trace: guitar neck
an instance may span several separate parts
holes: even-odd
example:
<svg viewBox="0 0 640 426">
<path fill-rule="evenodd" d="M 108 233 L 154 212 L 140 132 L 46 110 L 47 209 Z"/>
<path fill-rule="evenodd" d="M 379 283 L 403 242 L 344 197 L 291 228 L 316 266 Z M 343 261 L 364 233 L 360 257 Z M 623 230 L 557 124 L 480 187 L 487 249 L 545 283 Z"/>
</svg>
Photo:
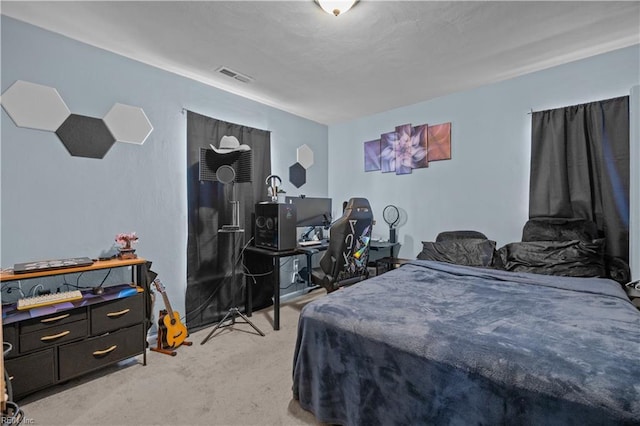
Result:
<svg viewBox="0 0 640 426">
<path fill-rule="evenodd" d="M 171 305 L 165 291 L 163 291 L 161 292 L 164 302 L 165 306 L 171 318 L 173 318 L 174 315 L 173 312 Z"/>
</svg>

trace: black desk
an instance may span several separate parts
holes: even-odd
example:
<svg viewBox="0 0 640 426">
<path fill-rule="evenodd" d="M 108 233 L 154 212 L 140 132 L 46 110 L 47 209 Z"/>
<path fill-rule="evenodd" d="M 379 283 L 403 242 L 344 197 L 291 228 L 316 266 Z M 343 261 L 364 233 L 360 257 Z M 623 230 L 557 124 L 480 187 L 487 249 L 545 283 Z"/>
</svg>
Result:
<svg viewBox="0 0 640 426">
<path fill-rule="evenodd" d="M 327 240 L 322 240 L 322 242 L 318 244 L 303 246 L 298 246 L 297 250 L 300 252 L 298 253 L 306 255 L 307 273 L 308 271 L 307 280 L 307 285 L 311 286 L 312 261 L 313 255 L 327 250 L 329 244 Z"/>
<path fill-rule="evenodd" d="M 305 255 L 306 259 L 308 274 L 307 283 L 310 284 L 312 268 L 312 259 L 315 254 L 328 250 L 328 241 L 324 240 L 319 244 L 303 246 L 298 246 L 294 249 L 278 251 L 251 246 L 245 248 L 246 252 L 271 259 L 272 269 L 272 283 L 273 289 L 274 311 L 273 327 L 275 331 L 280 329 L 280 259 L 287 257 L 301 255 Z M 378 242 L 373 240 L 370 244 L 370 249 L 376 251 L 389 250 L 389 257 L 394 257 L 394 249 L 400 243 Z M 251 316 L 253 308 L 252 305 L 252 284 L 247 282 L 246 315 Z"/>
<path fill-rule="evenodd" d="M 392 270 L 405 264 L 413 261 L 412 259 L 408 259 L 391 257 L 383 257 L 385 258 L 378 259 L 376 260 L 376 264 L 381 264 L 386 265 L 387 270 Z"/>
<path fill-rule="evenodd" d="M 397 242 L 394 243 L 382 241 L 371 241 L 370 244 L 370 250 L 375 251 L 389 250 L 389 256 L 387 256 L 393 258 L 395 257 L 394 252 L 395 247 L 399 246 L 401 244 Z"/>
<path fill-rule="evenodd" d="M 299 254 L 305 254 L 307 258 L 307 267 L 309 275 L 307 281 L 308 285 L 312 285 L 311 284 L 312 258 L 314 254 L 327 250 L 328 246 L 328 240 L 323 240 L 322 243 L 316 245 L 302 246 L 297 247 Z M 389 256 L 385 256 L 385 258 L 395 258 L 394 253 L 394 249 L 401 244 L 397 242 L 394 243 L 378 241 L 371 241 L 369 245 L 371 251 L 380 251 L 389 250 Z"/>
<path fill-rule="evenodd" d="M 300 254 L 297 249 L 278 251 L 260 248 L 253 246 L 249 246 L 245 248 L 245 252 L 247 252 L 270 258 L 272 263 L 272 277 L 274 304 L 274 315 L 273 326 L 274 330 L 279 330 L 280 326 L 280 314 L 279 310 L 280 306 L 280 258 L 294 256 Z M 252 311 L 252 284 L 247 284 L 247 296 L 246 307 L 247 315 L 251 317 Z"/>
</svg>

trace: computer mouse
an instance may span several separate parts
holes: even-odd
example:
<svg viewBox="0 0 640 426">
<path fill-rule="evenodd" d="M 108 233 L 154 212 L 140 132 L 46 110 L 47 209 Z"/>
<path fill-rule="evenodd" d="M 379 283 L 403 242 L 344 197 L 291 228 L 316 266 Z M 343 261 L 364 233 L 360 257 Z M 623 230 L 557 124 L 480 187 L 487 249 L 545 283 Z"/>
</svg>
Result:
<svg viewBox="0 0 640 426">
<path fill-rule="evenodd" d="M 100 295 L 104 294 L 104 288 L 100 286 L 101 287 L 95 287 L 92 289 L 92 293 L 95 295 Z"/>
</svg>

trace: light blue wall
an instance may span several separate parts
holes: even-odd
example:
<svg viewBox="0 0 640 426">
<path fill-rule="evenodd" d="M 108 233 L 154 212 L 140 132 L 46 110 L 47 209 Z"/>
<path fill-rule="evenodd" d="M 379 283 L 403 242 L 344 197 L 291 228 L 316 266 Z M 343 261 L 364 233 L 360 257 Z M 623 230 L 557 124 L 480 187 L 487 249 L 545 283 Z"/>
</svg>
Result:
<svg viewBox="0 0 640 426">
<path fill-rule="evenodd" d="M 1 123 L 1 264 L 4 268 L 23 261 L 76 256 L 96 257 L 104 250 L 110 248 L 117 233 L 135 231 L 139 234 L 138 254 L 153 261 L 153 267 L 165 285 L 173 307 L 183 313 L 186 282 L 187 200 L 186 185 L 186 117 L 182 108 L 222 120 L 271 131 L 272 151 L 272 172 L 282 176 L 286 192 L 327 196 L 327 127 L 264 105 L 90 46 L 12 19 L 2 15 L 2 65 L 1 86 L 2 93 L 18 79 L 57 88 L 72 113 L 102 118 L 116 102 L 142 107 L 155 129 L 143 146 L 116 143 L 102 160 L 71 157 L 54 133 L 16 127 L 3 108 Z M 296 148 L 306 143 L 315 153 L 315 163 L 307 172 L 308 183 L 297 191 L 288 181 L 288 167 L 296 162 Z"/>
<path fill-rule="evenodd" d="M 522 228 L 528 217 L 528 203 L 531 119 L 529 112 L 566 106 L 615 97 L 629 95 L 632 87 L 640 82 L 640 45 L 631 47 L 464 92 L 358 119 L 329 127 L 329 195 L 339 200 L 355 196 L 369 197 L 377 221 L 373 236 L 388 238 L 388 229 L 382 217 L 383 208 L 390 203 L 396 205 L 406 212 L 406 223 L 399 228 L 399 241 L 403 244 L 400 256 L 414 258 L 421 249 L 421 241 L 434 239 L 439 232 L 447 230 L 472 229 L 482 231 L 501 245 L 520 240 Z M 363 172 L 363 142 L 374 139 L 402 124 L 435 124 L 452 122 L 452 160 L 433 162 L 425 169 L 413 170 L 413 174 L 398 176 L 391 173 Z M 632 160 L 632 168 L 637 171 L 640 165 L 637 154 Z M 636 208 L 632 213 L 637 224 L 639 212 Z M 630 117 L 637 129 L 638 115 Z M 637 136 L 632 142 L 638 144 Z M 425 69 L 425 79 L 429 78 Z"/>
<path fill-rule="evenodd" d="M 116 143 L 103 160 L 70 157 L 54 134 L 16 127 L 3 110 L 1 114 L 0 177 L 1 192 L 0 263 L 3 267 L 27 260 L 76 256 L 96 256 L 110 247 L 116 232 L 137 231 L 141 238 L 137 252 L 154 262 L 154 269 L 160 274 L 175 308 L 183 313 L 186 275 L 186 128 L 183 108 L 223 120 L 272 131 L 272 171 L 282 177 L 288 194 L 328 195 L 334 198 L 334 214 L 338 213 L 341 201 L 355 195 L 370 198 L 377 221 L 373 236 L 387 237 L 381 210 L 388 204 L 397 204 L 407 217 L 398 234 L 403 246 L 400 256 L 415 257 L 423 240 L 432 240 L 442 229 L 479 229 L 502 244 L 519 239 L 527 217 L 530 126 L 529 111 L 559 107 L 629 94 L 631 87 L 640 84 L 640 46 L 628 48 L 473 90 L 328 127 L 325 126 L 2 16 L 2 93 L 17 79 L 56 87 L 73 113 L 101 117 L 117 102 L 143 107 L 155 129 L 143 146 Z M 363 143 L 401 124 L 442 123 L 452 121 L 452 160 L 432 163 L 429 167 L 404 176 L 363 171 Z M 308 170 L 308 183 L 298 190 L 288 183 L 288 167 L 296 161 L 296 148 L 305 143 L 313 149 L 316 163 Z M 640 156 L 636 145 L 631 168 L 638 175 Z M 638 145 L 637 117 L 631 116 L 636 135 L 631 142 Z M 632 212 L 632 223 L 639 224 L 638 209 Z M 640 197 L 637 184 L 631 193 Z M 637 112 L 638 89 L 634 92 Z M 636 254 L 640 246 L 636 235 Z"/>
</svg>

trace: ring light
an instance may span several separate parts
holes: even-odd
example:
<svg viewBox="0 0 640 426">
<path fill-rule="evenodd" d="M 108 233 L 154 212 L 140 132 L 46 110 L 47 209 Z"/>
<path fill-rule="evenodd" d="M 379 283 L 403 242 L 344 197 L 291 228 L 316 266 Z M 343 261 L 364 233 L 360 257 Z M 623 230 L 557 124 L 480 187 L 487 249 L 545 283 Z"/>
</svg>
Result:
<svg viewBox="0 0 640 426">
<path fill-rule="evenodd" d="M 384 208 L 383 213 L 383 217 L 385 221 L 389 226 L 389 242 L 394 243 L 396 242 L 396 231 L 395 227 L 399 221 L 400 217 L 399 211 L 397 207 L 393 205 L 389 205 Z"/>
</svg>

